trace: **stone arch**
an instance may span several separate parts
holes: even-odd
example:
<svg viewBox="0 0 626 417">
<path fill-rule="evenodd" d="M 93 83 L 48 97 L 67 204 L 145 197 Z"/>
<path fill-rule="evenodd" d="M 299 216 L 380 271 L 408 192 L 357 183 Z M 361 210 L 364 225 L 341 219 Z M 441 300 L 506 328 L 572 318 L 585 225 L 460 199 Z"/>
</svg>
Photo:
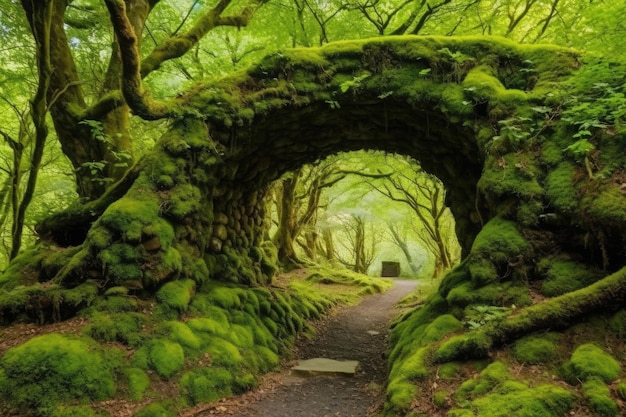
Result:
<svg viewBox="0 0 626 417">
<path fill-rule="evenodd" d="M 249 284 L 268 282 L 273 272 L 270 249 L 263 241 L 264 195 L 268 183 L 288 171 L 335 152 L 362 149 L 378 149 L 410 155 L 444 182 L 465 256 L 470 252 L 475 238 L 485 223 L 498 215 L 520 225 L 536 225 L 548 204 L 539 181 L 544 177 L 536 155 L 541 146 L 535 138 L 523 143 L 506 136 L 500 121 L 512 120 L 523 128 L 525 121 L 546 117 L 532 110 L 533 106 L 555 106 L 562 83 L 579 65 L 576 53 L 553 46 L 523 46 L 497 38 L 403 37 L 351 41 L 273 54 L 249 70 L 207 85 L 200 85 L 179 100 L 178 117 L 153 151 L 115 188 L 98 201 L 76 213 L 65 213 L 40 224 L 40 232 L 54 242 L 79 242 L 41 271 L 44 277 L 75 284 L 89 276 L 99 277 L 109 284 L 151 289 L 168 280 L 177 278 L 234 280 Z M 506 253 L 496 266 L 486 255 L 479 258 L 474 275 L 494 274 L 516 258 L 520 254 Z M 66 238 L 68 220 L 75 221 L 79 217 L 87 233 Z M 554 127 L 542 124 L 541 135 L 550 135 Z"/>
</svg>

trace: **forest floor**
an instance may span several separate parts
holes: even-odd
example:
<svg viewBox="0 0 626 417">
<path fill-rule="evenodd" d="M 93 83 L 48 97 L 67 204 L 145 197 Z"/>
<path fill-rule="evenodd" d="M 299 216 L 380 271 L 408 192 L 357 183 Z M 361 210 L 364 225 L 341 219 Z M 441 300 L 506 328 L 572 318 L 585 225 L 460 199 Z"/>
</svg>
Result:
<svg viewBox="0 0 626 417">
<path fill-rule="evenodd" d="M 293 359 L 284 362 L 282 371 L 267 375 L 256 389 L 242 395 L 225 399 L 217 403 L 205 404 L 186 410 L 182 415 L 186 417 L 259 417 L 263 416 L 282 417 L 363 417 L 373 415 L 380 411 L 384 400 L 384 384 L 387 374 L 387 362 L 385 356 L 388 346 L 389 325 L 392 318 L 399 313 L 396 303 L 415 289 L 417 281 L 395 280 L 395 285 L 385 293 L 370 296 L 357 305 L 339 309 L 336 313 L 315 323 L 316 333 L 310 340 L 302 339 L 297 342 Z M 290 369 L 301 359 L 310 359 L 320 357 L 341 360 L 355 360 L 360 363 L 355 376 L 334 376 L 322 375 L 302 376 L 294 374 Z"/>
</svg>

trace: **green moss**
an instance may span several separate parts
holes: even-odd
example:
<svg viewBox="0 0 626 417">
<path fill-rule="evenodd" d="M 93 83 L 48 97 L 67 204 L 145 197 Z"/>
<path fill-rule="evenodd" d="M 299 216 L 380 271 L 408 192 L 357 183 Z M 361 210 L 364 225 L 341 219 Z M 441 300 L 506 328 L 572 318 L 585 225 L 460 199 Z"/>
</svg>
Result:
<svg viewBox="0 0 626 417">
<path fill-rule="evenodd" d="M 626 381 L 623 381 L 619 383 L 616 388 L 616 391 L 618 395 L 621 400 L 626 400 Z"/>
<path fill-rule="evenodd" d="M 104 268 L 106 268 L 107 275 L 114 279 L 116 283 L 122 283 L 125 281 L 141 281 L 143 277 L 143 272 L 139 266 L 139 262 L 141 257 L 141 253 L 137 247 L 133 245 L 124 243 L 115 243 L 100 251 L 97 258 L 102 262 Z"/>
<path fill-rule="evenodd" d="M 252 329 L 249 327 L 245 327 L 237 324 L 233 324 L 229 333 L 229 340 L 236 346 L 240 348 L 251 348 L 254 344 L 254 335 Z"/>
<path fill-rule="evenodd" d="M 623 309 L 613 315 L 609 321 L 609 328 L 618 335 L 621 339 L 626 339 L 626 309 Z"/>
<path fill-rule="evenodd" d="M 481 417 L 506 417 L 510 416 L 523 417 L 558 417 L 566 415 L 573 406 L 576 400 L 575 394 L 561 387 L 554 385 L 541 385 L 531 388 L 526 388 L 524 384 L 520 384 L 504 386 L 504 392 L 497 392 L 477 399 L 472 402 L 472 407 L 476 409 L 478 413 Z"/>
<path fill-rule="evenodd" d="M 0 360 L 0 394 L 8 403 L 21 408 L 32 408 L 50 405 L 63 401 L 83 401 L 102 400 L 113 396 L 115 389 L 112 368 L 115 364 L 106 362 L 95 346 L 89 340 L 72 338 L 53 333 L 36 337 L 23 344 L 8 350 Z"/>
<path fill-rule="evenodd" d="M 224 368 L 218 367 L 212 367 L 193 370 L 187 373 L 181 378 L 180 383 L 182 394 L 189 404 L 195 404 L 214 401 L 232 394 L 232 387 L 234 380 L 230 371 Z"/>
<path fill-rule="evenodd" d="M 588 343 L 579 346 L 572 354 L 570 361 L 564 365 L 564 371 L 567 378 L 573 381 L 585 381 L 591 378 L 597 378 L 606 382 L 610 382 L 618 378 L 621 374 L 621 368 L 619 363 L 611 356 L 594 344 Z"/>
<path fill-rule="evenodd" d="M 129 389 L 129 393 L 131 400 L 136 401 L 141 401 L 143 397 L 145 392 L 149 386 L 150 382 L 149 378 L 144 370 L 137 368 L 129 368 L 124 370 L 124 374 L 128 381 Z"/>
<path fill-rule="evenodd" d="M 202 347 L 203 343 L 202 339 L 185 323 L 178 321 L 169 321 L 163 324 L 163 328 L 167 333 L 169 339 L 179 344 L 189 352 L 194 352 L 198 350 Z"/>
<path fill-rule="evenodd" d="M 558 350 L 558 346 L 550 335 L 545 335 L 541 336 L 529 336 L 521 339 L 516 342 L 513 349 L 513 355 L 517 361 L 528 364 L 546 364 L 557 360 L 559 354 Z"/>
<path fill-rule="evenodd" d="M 504 269 L 509 270 L 509 263 L 518 262 L 530 255 L 530 246 L 517 229 L 516 223 L 511 221 L 505 220 L 499 217 L 495 217 L 488 222 L 481 230 L 475 239 L 472 246 L 470 259 L 468 261 L 469 269 L 475 286 L 478 287 L 491 283 L 499 279 L 499 275 L 504 274 Z M 488 266 L 489 264 L 493 265 L 493 269 Z"/>
<path fill-rule="evenodd" d="M 158 217 L 160 206 L 159 201 L 157 196 L 145 191 L 141 194 L 134 194 L 132 198 L 122 198 L 113 203 L 98 220 L 99 224 L 120 235 L 124 241 L 138 243 L 141 241 L 142 233 L 144 227 L 156 221 Z"/>
<path fill-rule="evenodd" d="M 462 402 L 464 400 L 476 398 L 486 394 L 500 384 L 511 379 L 511 375 L 509 373 L 505 364 L 501 361 L 497 361 L 492 363 L 481 372 L 477 378 L 467 380 L 460 385 L 454 395 L 455 399 Z"/>
<path fill-rule="evenodd" d="M 195 332 L 203 332 L 219 336 L 226 336 L 229 331 L 227 325 L 222 322 L 215 320 L 211 318 L 194 318 L 189 320 L 186 324 L 191 329 Z"/>
<path fill-rule="evenodd" d="M 183 312 L 186 311 L 195 292 L 195 282 L 189 279 L 182 280 L 177 280 L 166 283 L 157 291 L 156 296 L 158 301 L 179 312 Z"/>
<path fill-rule="evenodd" d="M 490 284 L 480 288 L 475 288 L 471 282 L 467 282 L 455 288 L 449 292 L 447 299 L 448 303 L 452 306 L 464 308 L 471 305 L 510 306 L 512 305 L 521 306 L 531 305 L 531 301 L 527 286 L 514 283 L 500 283 Z"/>
<path fill-rule="evenodd" d="M 545 180 L 547 196 L 551 204 L 558 212 L 562 213 L 573 214 L 578 207 L 577 191 L 574 185 L 574 178 L 576 171 L 575 166 L 570 162 L 562 162 L 557 167 L 550 170 Z"/>
<path fill-rule="evenodd" d="M 594 416 L 603 417 L 615 417 L 619 415 L 619 408 L 616 402 L 611 397 L 609 389 L 602 380 L 592 377 L 584 383 L 582 387 L 585 397 Z"/>
<path fill-rule="evenodd" d="M 430 351 L 428 347 L 421 347 L 402 359 L 398 365 L 393 366 L 390 376 L 391 380 L 398 378 L 410 381 L 420 381 L 426 378 L 429 373 L 429 357 Z"/>
<path fill-rule="evenodd" d="M 190 184 L 182 184 L 172 189 L 168 195 L 169 199 L 167 204 L 165 204 L 164 216 L 172 217 L 179 220 L 196 212 L 199 210 L 202 201 L 202 197 L 200 189 Z"/>
<path fill-rule="evenodd" d="M 463 373 L 463 367 L 461 363 L 457 362 L 449 362 L 440 365 L 437 369 L 437 374 L 440 378 L 445 380 L 450 379 L 454 379 Z"/>
<path fill-rule="evenodd" d="M 603 224 L 611 226 L 620 226 L 626 223 L 626 206 L 624 203 L 624 197 L 618 184 L 611 183 L 609 184 L 597 184 L 593 192 L 588 193 L 583 200 L 582 204 L 589 214 Z"/>
<path fill-rule="evenodd" d="M 266 372 L 271 370 L 275 368 L 279 365 L 280 358 L 277 353 L 273 350 L 265 346 L 254 346 L 252 349 L 255 356 L 260 360 L 259 367 L 260 372 Z"/>
<path fill-rule="evenodd" d="M 521 199 L 529 200 L 541 198 L 545 192 L 538 181 L 538 174 L 535 161 L 521 154 L 511 152 L 504 155 L 501 158 L 491 157 L 486 160 L 483 173 L 478 183 L 478 188 L 487 195 L 494 195 L 501 198 L 506 197 L 512 197 L 516 200 Z M 509 146 L 508 142 L 502 145 L 497 142 L 492 142 L 492 147 L 497 146 Z"/>
<path fill-rule="evenodd" d="M 146 320 L 145 316 L 137 313 L 120 313 L 108 314 L 96 312 L 90 316 L 90 324 L 83 329 L 84 333 L 97 340 L 107 342 L 112 342 L 117 341 L 132 346 L 136 346 L 141 343 L 143 338 L 141 334 L 142 325 Z"/>
<path fill-rule="evenodd" d="M 592 269 L 586 265 L 578 262 L 563 260 L 552 260 L 545 274 L 546 278 L 543 282 L 541 289 L 542 294 L 549 297 L 553 297 L 557 296 L 586 287 L 604 276 L 602 272 Z"/>
<path fill-rule="evenodd" d="M 209 344 L 203 350 L 210 355 L 213 364 L 229 368 L 236 368 L 243 362 L 243 358 L 238 348 L 228 341 L 218 337 L 214 337 L 209 340 Z"/>
<path fill-rule="evenodd" d="M 153 339 L 149 348 L 149 365 L 164 379 L 168 379 L 183 369 L 185 361 L 184 351 L 180 344 L 163 339 Z"/>
<path fill-rule="evenodd" d="M 474 331 L 461 335 L 452 337 L 441 344 L 434 353 L 434 361 L 438 363 L 443 363 L 459 357 L 459 352 L 471 352 L 476 357 L 486 357 L 491 347 L 492 341 L 490 337 L 484 333 L 478 331 Z"/>
<path fill-rule="evenodd" d="M 387 398 L 392 407 L 398 410 L 407 410 L 418 395 L 418 387 L 414 384 L 403 379 L 399 380 L 391 380 L 388 385 L 387 390 Z"/>
</svg>

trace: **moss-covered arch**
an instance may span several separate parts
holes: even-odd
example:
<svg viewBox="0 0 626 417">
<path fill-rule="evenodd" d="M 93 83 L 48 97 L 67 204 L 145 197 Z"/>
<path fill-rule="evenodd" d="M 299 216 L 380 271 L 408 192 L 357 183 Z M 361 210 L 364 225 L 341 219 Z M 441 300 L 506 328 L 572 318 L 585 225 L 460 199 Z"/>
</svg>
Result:
<svg viewBox="0 0 626 417">
<path fill-rule="evenodd" d="M 43 241 L 28 278 L 74 286 L 88 279 L 100 280 L 105 286 L 122 285 L 135 290 L 153 290 L 169 279 L 188 278 L 200 282 L 212 279 L 252 284 L 267 283 L 273 273 L 272 248 L 263 241 L 264 196 L 268 184 L 283 173 L 333 153 L 361 149 L 379 149 L 414 156 L 426 170 L 438 176 L 446 185 L 449 204 L 457 221 L 458 235 L 467 259 L 460 272 L 447 280 L 441 294 L 460 309 L 471 303 L 459 288 L 459 282 L 477 289 L 512 277 L 519 281 L 542 272 L 536 263 L 560 252 L 593 268 L 617 269 L 625 258 L 621 244 L 608 238 L 624 227 L 618 210 L 607 217 L 597 202 L 579 192 L 587 186 L 579 180 L 582 164 L 564 157 L 563 149 L 571 142 L 571 125 L 558 123 L 564 100 L 575 94 L 567 80 L 580 66 L 578 54 L 564 48 L 542 45 L 519 45 L 503 39 L 483 37 L 397 37 L 335 43 L 319 48 L 296 49 L 274 54 L 247 70 L 207 85 L 200 85 L 181 98 L 170 129 L 128 176 L 101 199 L 86 206 L 51 218 L 38 225 Z M 621 207 L 619 187 L 611 180 L 602 181 L 597 191 L 611 198 L 610 207 Z M 21 264 L 17 261 L 2 278 L 7 289 L 19 285 Z"/>
</svg>

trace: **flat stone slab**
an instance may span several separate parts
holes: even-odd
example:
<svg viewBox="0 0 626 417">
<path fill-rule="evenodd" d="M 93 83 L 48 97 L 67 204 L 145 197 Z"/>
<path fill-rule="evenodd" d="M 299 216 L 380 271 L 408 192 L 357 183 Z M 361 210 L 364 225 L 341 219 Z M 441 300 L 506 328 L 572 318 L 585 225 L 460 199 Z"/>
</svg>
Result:
<svg viewBox="0 0 626 417">
<path fill-rule="evenodd" d="M 299 361 L 298 365 L 291 368 L 294 372 L 305 375 L 315 375 L 319 374 L 334 375 L 355 375 L 359 362 L 350 360 L 342 361 L 324 358 L 313 358 L 315 359 L 301 360 Z"/>
</svg>

